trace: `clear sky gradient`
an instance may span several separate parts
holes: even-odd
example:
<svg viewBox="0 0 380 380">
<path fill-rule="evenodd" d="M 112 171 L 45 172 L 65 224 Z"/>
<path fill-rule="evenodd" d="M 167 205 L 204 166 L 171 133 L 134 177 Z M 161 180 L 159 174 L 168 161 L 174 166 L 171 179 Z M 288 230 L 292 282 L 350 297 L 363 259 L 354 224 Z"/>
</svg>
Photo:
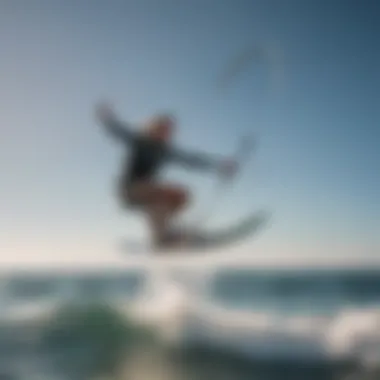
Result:
<svg viewBox="0 0 380 380">
<path fill-rule="evenodd" d="M 273 227 L 239 249 L 240 253 L 281 256 L 291 253 L 299 256 L 326 255 L 375 257 L 380 254 L 380 103 L 379 88 L 380 46 L 379 5 L 376 1 L 246 0 L 137 0 L 133 1 L 67 0 L 5 0 L 0 3 L 0 239 L 1 262 L 61 259 L 114 260 L 118 253 L 114 246 L 124 235 L 143 236 L 145 227 L 140 216 L 121 212 L 114 197 L 114 183 L 123 154 L 119 146 L 105 136 L 93 116 L 94 103 L 100 99 L 110 99 L 123 119 L 139 123 L 160 110 L 174 111 L 179 120 L 178 144 L 214 153 L 231 154 L 239 137 L 246 129 L 259 134 L 260 140 L 256 161 L 249 165 L 216 211 L 215 220 L 232 220 L 255 208 L 264 207 L 273 211 Z M 284 77 L 278 91 L 270 94 L 265 89 L 266 66 L 252 64 L 242 72 L 227 95 L 220 95 L 216 89 L 216 78 L 232 57 L 253 44 L 276 46 L 282 53 Z M 202 209 L 212 197 L 213 177 L 176 170 L 167 175 L 194 187 L 194 210 Z"/>
</svg>

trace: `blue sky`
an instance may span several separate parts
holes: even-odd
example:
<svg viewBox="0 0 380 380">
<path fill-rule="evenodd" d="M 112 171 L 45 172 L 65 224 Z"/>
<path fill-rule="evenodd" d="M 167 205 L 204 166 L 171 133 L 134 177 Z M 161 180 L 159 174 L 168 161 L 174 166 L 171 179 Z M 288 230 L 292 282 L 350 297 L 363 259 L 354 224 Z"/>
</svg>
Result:
<svg viewBox="0 0 380 380">
<path fill-rule="evenodd" d="M 379 171 L 380 159 L 379 50 L 380 28 L 377 24 L 380 6 L 373 1 L 249 1 L 195 0 L 83 1 L 13 0 L 0 3 L 0 158 L 1 186 L 0 209 L 1 251 L 20 261 L 40 257 L 109 257 L 117 255 L 114 246 L 117 240 L 128 234 L 143 236 L 142 216 L 122 214 L 113 196 L 113 181 L 117 175 L 123 151 L 105 136 L 93 119 L 93 106 L 98 99 L 109 99 L 124 119 L 139 123 L 160 110 L 174 111 L 179 120 L 178 144 L 214 153 L 231 154 L 240 135 L 248 129 L 261 137 L 256 161 L 248 166 L 215 215 L 221 221 L 228 221 L 258 207 L 270 208 L 274 216 L 272 228 L 242 248 L 244 252 L 255 251 L 280 255 L 290 252 L 302 255 L 364 255 L 371 258 L 380 252 L 380 186 Z M 274 47 L 282 52 L 284 77 L 275 94 L 266 91 L 268 67 L 252 64 L 240 73 L 229 93 L 222 96 L 216 89 L 216 78 L 234 55 L 255 44 Z M 195 211 L 208 204 L 215 179 L 174 170 L 170 177 L 195 187 Z"/>
</svg>

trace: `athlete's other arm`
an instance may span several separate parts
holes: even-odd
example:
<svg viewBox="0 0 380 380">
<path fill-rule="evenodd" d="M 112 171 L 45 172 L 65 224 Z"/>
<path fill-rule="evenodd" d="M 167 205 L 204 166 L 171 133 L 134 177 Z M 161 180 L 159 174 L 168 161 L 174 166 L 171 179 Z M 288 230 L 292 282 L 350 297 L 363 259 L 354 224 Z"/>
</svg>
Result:
<svg viewBox="0 0 380 380">
<path fill-rule="evenodd" d="M 108 104 L 104 103 L 99 103 L 96 107 L 95 113 L 97 118 L 110 134 L 119 140 L 125 143 L 130 143 L 134 140 L 136 135 L 128 123 L 123 122 L 118 119 L 113 110 Z"/>
<path fill-rule="evenodd" d="M 170 157 L 172 161 L 181 165 L 187 168 L 192 169 L 206 171 L 213 171 L 226 176 L 232 175 L 236 170 L 236 162 L 231 159 L 227 159 L 212 157 L 208 155 L 202 153 L 198 153 L 190 152 L 174 148 L 170 152 Z"/>
</svg>

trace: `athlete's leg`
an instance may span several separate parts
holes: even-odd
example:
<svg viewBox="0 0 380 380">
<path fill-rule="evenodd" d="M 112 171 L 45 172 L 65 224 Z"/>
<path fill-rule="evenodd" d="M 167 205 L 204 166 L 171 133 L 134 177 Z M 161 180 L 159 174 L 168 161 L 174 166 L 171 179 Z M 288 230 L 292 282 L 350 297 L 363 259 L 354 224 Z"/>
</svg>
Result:
<svg viewBox="0 0 380 380">
<path fill-rule="evenodd" d="M 163 184 L 155 184 L 151 189 L 152 192 L 150 201 L 145 208 L 151 227 L 153 238 L 156 244 L 165 243 L 165 239 L 170 229 L 170 225 L 173 218 L 183 211 L 189 200 L 188 192 L 183 188 L 177 185 Z"/>
<path fill-rule="evenodd" d="M 168 184 L 161 184 L 145 181 L 143 182 L 139 182 L 129 185 L 125 192 L 129 202 L 137 203 L 142 207 L 148 218 L 155 243 L 160 243 L 165 238 L 168 228 L 174 216 L 175 216 L 185 208 L 189 201 L 189 196 L 187 190 L 180 186 Z"/>
</svg>

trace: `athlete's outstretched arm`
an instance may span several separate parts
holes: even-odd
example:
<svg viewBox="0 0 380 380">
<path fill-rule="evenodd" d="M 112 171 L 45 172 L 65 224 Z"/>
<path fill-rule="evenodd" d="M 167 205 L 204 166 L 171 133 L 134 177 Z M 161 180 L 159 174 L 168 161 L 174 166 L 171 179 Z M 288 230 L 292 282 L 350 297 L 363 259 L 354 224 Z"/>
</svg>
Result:
<svg viewBox="0 0 380 380">
<path fill-rule="evenodd" d="M 227 174 L 225 175 L 232 174 L 235 168 L 235 164 L 232 160 L 228 160 L 221 158 L 212 157 L 205 154 L 199 153 L 188 152 L 180 149 L 173 148 L 170 153 L 170 157 L 173 162 L 180 164 L 185 167 L 192 169 L 202 170 L 207 171 L 214 171 L 218 173 Z"/>
<path fill-rule="evenodd" d="M 215 159 L 208 156 L 204 154 L 200 153 L 189 152 L 184 150 L 172 147 L 170 151 L 170 161 L 174 163 L 180 164 L 180 165 L 190 169 L 203 170 L 217 170 L 220 165 L 220 160 Z"/>
<path fill-rule="evenodd" d="M 106 104 L 101 104 L 96 107 L 96 114 L 97 118 L 111 135 L 125 143 L 131 143 L 135 138 L 136 134 L 128 124 L 119 120 L 116 116 L 112 109 Z"/>
</svg>

